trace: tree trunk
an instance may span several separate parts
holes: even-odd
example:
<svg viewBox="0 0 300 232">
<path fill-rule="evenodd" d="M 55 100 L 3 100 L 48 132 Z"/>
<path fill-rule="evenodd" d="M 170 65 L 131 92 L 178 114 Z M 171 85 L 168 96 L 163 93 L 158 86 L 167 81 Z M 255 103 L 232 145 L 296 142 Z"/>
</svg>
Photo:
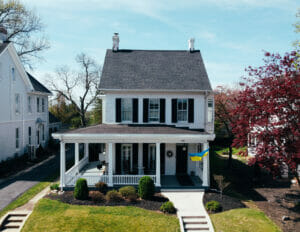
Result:
<svg viewBox="0 0 300 232">
<path fill-rule="evenodd" d="M 232 164 L 232 147 L 230 143 L 229 148 L 229 152 L 228 156 L 229 154 L 228 161 L 228 166 L 226 167 L 231 168 Z"/>
</svg>

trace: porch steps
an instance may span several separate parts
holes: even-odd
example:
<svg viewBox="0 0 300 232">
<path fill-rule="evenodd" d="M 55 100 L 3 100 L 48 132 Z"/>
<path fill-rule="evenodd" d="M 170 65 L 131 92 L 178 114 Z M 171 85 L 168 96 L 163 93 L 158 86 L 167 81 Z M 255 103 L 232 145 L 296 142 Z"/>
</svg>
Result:
<svg viewBox="0 0 300 232">
<path fill-rule="evenodd" d="M 197 232 L 210 231 L 206 217 L 207 216 L 181 216 L 182 223 L 184 231 L 185 232 Z"/>
<path fill-rule="evenodd" d="M 22 230 L 23 225 L 28 217 L 30 213 L 28 212 L 23 211 L 21 212 L 11 212 L 5 215 L 0 223 L 0 231 L 3 232 L 18 232 Z"/>
</svg>

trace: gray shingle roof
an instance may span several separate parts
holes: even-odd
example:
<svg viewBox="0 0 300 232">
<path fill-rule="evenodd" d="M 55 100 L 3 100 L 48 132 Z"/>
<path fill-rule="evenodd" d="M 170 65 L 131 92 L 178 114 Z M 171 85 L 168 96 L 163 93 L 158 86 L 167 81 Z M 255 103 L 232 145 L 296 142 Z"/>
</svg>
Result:
<svg viewBox="0 0 300 232">
<path fill-rule="evenodd" d="M 43 85 L 38 81 L 30 74 L 27 71 L 27 74 L 32 85 L 35 91 L 46 93 L 52 94 L 51 93 L 44 85 Z"/>
<path fill-rule="evenodd" d="M 126 90 L 135 89 L 166 90 L 212 90 L 202 58 L 199 50 L 195 50 L 194 52 L 185 51 L 149 50 L 119 50 L 118 52 L 114 52 L 109 48 L 106 53 L 100 84 L 100 89 L 122 89 Z"/>
</svg>

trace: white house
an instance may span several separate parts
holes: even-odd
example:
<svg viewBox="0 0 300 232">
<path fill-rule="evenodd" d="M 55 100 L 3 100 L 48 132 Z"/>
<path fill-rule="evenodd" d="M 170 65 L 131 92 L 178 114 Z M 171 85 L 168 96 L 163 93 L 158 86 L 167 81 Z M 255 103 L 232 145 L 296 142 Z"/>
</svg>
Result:
<svg viewBox="0 0 300 232">
<path fill-rule="evenodd" d="M 147 175 L 152 177 L 157 187 L 172 187 L 180 185 L 186 186 L 209 187 L 209 154 L 200 162 L 191 161 L 188 155 L 209 148 L 209 141 L 214 140 L 214 96 L 200 52 L 194 48 L 192 39 L 188 50 L 139 50 L 119 49 L 119 38 L 117 33 L 113 38 L 113 49 L 107 50 L 100 83 L 103 112 L 103 124 L 74 130 L 63 133 L 54 133 L 53 137 L 60 140 L 61 148 L 61 187 L 74 187 L 77 178 L 82 177 L 87 179 L 88 185 L 92 186 L 99 181 L 107 182 L 109 186 L 131 184 L 135 185 L 142 176 Z M 104 166 L 99 171 L 94 163 L 89 162 L 89 143 L 106 143 Z M 75 143 L 75 165 L 66 172 L 65 168 L 65 147 L 67 143 Z M 85 149 L 81 160 L 79 146 L 84 144 Z"/>
<path fill-rule="evenodd" d="M 29 149 L 32 149 L 40 144 L 44 146 L 47 142 L 48 138 L 48 97 L 52 93 L 32 76 L 26 72 L 20 61 L 12 42 L 6 41 L 6 31 L 4 28 L 0 28 L 0 107 L 1 111 L 0 116 L 0 161 L 15 156 L 16 154 L 21 155 Z"/>
</svg>

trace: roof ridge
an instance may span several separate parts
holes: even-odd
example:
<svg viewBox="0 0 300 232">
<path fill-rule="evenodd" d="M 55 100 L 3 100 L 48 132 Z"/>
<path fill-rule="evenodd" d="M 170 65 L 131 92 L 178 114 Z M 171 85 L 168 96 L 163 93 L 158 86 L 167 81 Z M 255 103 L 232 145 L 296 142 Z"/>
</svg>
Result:
<svg viewBox="0 0 300 232">
<path fill-rule="evenodd" d="M 114 53 L 116 53 L 124 51 L 139 51 L 154 52 L 183 52 L 192 53 L 201 52 L 199 51 L 201 50 L 197 49 L 193 51 L 187 50 L 166 50 L 158 49 L 160 50 L 150 49 L 119 49 L 118 51 L 114 51 Z M 107 51 L 112 51 L 112 49 L 107 49 Z"/>
</svg>

